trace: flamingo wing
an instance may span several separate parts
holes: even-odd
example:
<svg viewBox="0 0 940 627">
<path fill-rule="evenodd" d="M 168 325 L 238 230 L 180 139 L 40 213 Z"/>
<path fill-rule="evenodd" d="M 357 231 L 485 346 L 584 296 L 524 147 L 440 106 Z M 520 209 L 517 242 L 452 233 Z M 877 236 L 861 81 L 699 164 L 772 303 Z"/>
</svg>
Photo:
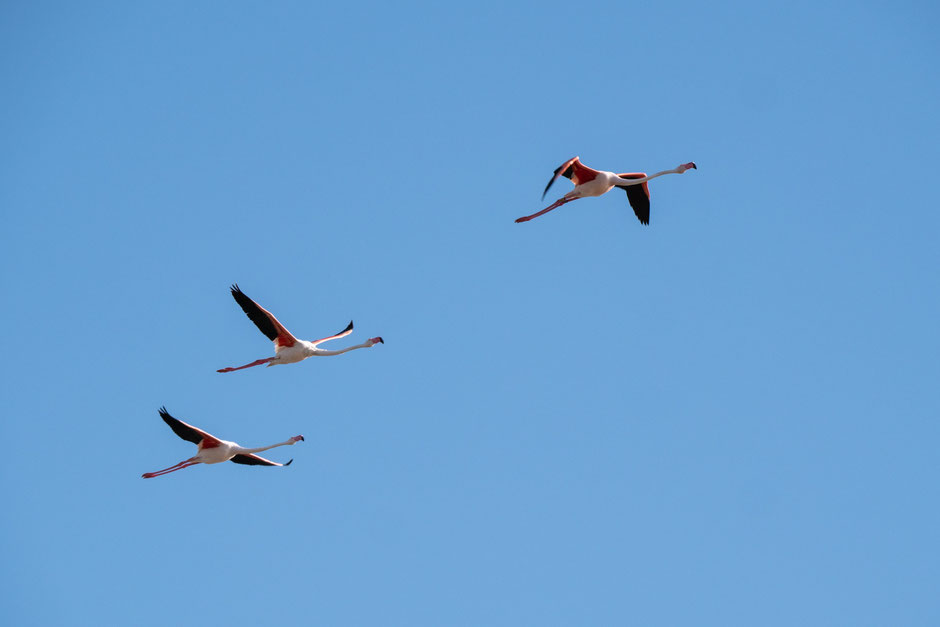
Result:
<svg viewBox="0 0 940 627">
<path fill-rule="evenodd" d="M 330 340 L 337 339 L 344 337 L 352 333 L 353 329 L 353 321 L 351 320 L 349 324 L 340 332 L 334 335 L 323 338 L 313 341 L 314 345 Z"/>
<path fill-rule="evenodd" d="M 204 448 L 212 448 L 219 445 L 220 441 L 210 434 L 188 424 L 171 416 L 163 406 L 158 412 L 161 417 L 180 438 L 198 445 L 202 443 Z"/>
<path fill-rule="evenodd" d="M 288 466 L 292 463 L 292 459 L 283 464 L 271 461 L 254 454 L 237 454 L 230 461 L 238 464 L 249 465 L 278 466 Z"/>
<path fill-rule="evenodd" d="M 593 180 L 600 172 L 583 165 L 577 156 L 564 163 L 555 170 L 552 177 L 546 186 L 543 192 L 543 199 L 552 185 L 559 176 L 563 176 L 570 179 L 575 186 Z"/>
<path fill-rule="evenodd" d="M 640 222 L 645 225 L 649 225 L 650 209 L 650 199 L 648 186 L 646 182 L 638 185 L 623 186 L 628 198 L 630 204 Z M 624 173 L 617 175 L 622 178 L 633 179 L 646 177 L 646 173 Z"/>
<path fill-rule="evenodd" d="M 262 333 L 280 347 L 289 347 L 294 345 L 297 340 L 273 315 L 242 292 L 236 284 L 231 287 L 232 296 L 248 317 L 259 329 Z"/>
</svg>

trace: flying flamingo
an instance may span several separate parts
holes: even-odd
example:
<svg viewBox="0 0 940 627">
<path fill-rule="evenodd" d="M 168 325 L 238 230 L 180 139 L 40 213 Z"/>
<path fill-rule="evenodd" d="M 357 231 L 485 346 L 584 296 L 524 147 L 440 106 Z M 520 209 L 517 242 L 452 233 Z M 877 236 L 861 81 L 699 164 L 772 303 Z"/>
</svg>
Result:
<svg viewBox="0 0 940 627">
<path fill-rule="evenodd" d="M 221 440 L 201 430 L 173 417 L 162 407 L 159 411 L 160 416 L 180 438 L 198 444 L 198 451 L 196 455 L 173 466 L 159 471 L 143 473 L 142 478 L 152 478 L 173 472 L 199 463 L 212 464 L 230 461 L 238 464 L 272 466 L 288 466 L 293 460 L 281 464 L 263 458 L 254 454 L 258 452 L 285 445 L 293 445 L 299 441 L 304 441 L 303 435 L 297 435 L 284 442 L 264 447 L 254 448 L 244 448 L 233 442 Z"/>
<path fill-rule="evenodd" d="M 258 360 L 240 367 L 229 367 L 217 370 L 217 372 L 224 373 L 265 364 L 269 367 L 273 365 L 296 363 L 312 356 L 328 356 L 337 355 L 360 348 L 367 348 L 385 341 L 380 337 L 369 338 L 365 343 L 339 350 L 331 351 L 318 348 L 319 343 L 348 336 L 353 330 L 352 320 L 344 330 L 334 335 L 311 342 L 297 339 L 270 313 L 244 294 L 236 284 L 231 287 L 232 295 L 248 317 L 275 345 L 276 356 Z"/>
<path fill-rule="evenodd" d="M 636 215 L 642 224 L 648 225 L 650 204 L 647 181 L 666 174 L 681 174 L 690 169 L 698 169 L 694 162 L 682 164 L 675 169 L 662 171 L 648 176 L 644 173 L 626 173 L 620 174 L 592 169 L 582 164 L 577 156 L 564 163 L 554 171 L 554 175 L 547 185 L 543 193 L 543 200 L 548 190 L 559 176 L 569 178 L 576 187 L 550 206 L 534 214 L 516 219 L 516 223 L 525 222 L 544 214 L 571 201 L 585 197 L 602 195 L 615 187 L 623 188 Z"/>
</svg>

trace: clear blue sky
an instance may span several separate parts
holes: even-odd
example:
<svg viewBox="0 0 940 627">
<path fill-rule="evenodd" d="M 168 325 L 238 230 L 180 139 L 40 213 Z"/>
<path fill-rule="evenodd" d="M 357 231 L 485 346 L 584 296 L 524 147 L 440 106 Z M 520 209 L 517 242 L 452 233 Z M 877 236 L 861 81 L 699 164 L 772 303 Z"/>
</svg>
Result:
<svg viewBox="0 0 940 627">
<path fill-rule="evenodd" d="M 938 481 L 940 315 L 938 10 L 935 3 L 678 3 L 444 3 L 5 3 L 0 12 L 0 185 L 3 309 L 0 616 L 9 625 L 921 625 L 940 625 L 940 493 Z M 539 200 L 552 169 L 574 154 L 598 169 L 653 172 L 695 159 L 700 170 L 652 182 L 652 225 L 640 226 L 621 193 L 580 201 L 526 224 L 513 224 L 571 188 L 566 180 Z M 268 356 L 272 349 L 228 295 L 234 281 L 304 339 L 328 335 L 355 319 L 355 343 L 382 334 L 386 345 L 296 365 L 219 375 L 214 370 Z M 198 466 L 151 481 L 139 477 L 194 454 L 156 415 L 164 403 L 172 414 L 227 439 L 258 447 L 302 432 L 307 442 L 270 453 L 292 467 Z"/>
</svg>

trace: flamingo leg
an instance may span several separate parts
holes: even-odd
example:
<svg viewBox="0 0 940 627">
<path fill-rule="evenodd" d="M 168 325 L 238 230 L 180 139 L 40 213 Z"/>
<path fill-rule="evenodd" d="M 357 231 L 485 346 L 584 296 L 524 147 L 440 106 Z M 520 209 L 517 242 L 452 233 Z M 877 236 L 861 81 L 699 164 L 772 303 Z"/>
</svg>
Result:
<svg viewBox="0 0 940 627">
<path fill-rule="evenodd" d="M 152 478 L 178 470 L 200 463 L 201 462 L 195 462 L 188 459 L 166 469 L 152 472 L 144 473 L 141 478 Z"/>
<path fill-rule="evenodd" d="M 229 367 L 217 370 L 217 372 L 222 373 L 230 372 L 243 369 L 260 365 L 273 361 L 276 357 L 261 359 L 245 365 L 238 367 Z"/>
<path fill-rule="evenodd" d="M 520 223 L 525 222 L 540 216 L 573 200 L 577 200 L 577 197 L 570 197 L 564 196 L 548 207 L 538 212 L 525 217 L 521 217 L 515 220 L 516 223 Z"/>
</svg>

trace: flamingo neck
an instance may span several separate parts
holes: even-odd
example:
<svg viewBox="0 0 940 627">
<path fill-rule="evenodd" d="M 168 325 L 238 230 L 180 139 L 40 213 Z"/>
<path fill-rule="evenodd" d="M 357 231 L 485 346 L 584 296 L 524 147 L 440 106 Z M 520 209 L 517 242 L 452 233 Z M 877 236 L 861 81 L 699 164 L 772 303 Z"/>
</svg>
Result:
<svg viewBox="0 0 940 627">
<path fill-rule="evenodd" d="M 627 179 L 617 176 L 618 182 L 615 184 L 620 187 L 642 184 L 654 178 L 668 174 L 678 174 L 685 171 L 678 168 L 663 171 L 640 178 L 632 179 Z"/>
<path fill-rule="evenodd" d="M 331 350 L 326 350 L 316 349 L 316 355 L 321 356 L 329 356 L 342 354 L 349 351 L 357 349 L 370 347 L 373 345 L 367 342 L 362 344 L 349 347 L 344 349 L 329 351 Z"/>
<path fill-rule="evenodd" d="M 247 448 L 237 447 L 237 454 L 249 454 L 256 453 L 268 450 L 274 448 L 286 445 L 290 445 L 294 443 L 293 439 L 286 440 L 287 441 L 263 447 L 253 448 Z"/>
</svg>

